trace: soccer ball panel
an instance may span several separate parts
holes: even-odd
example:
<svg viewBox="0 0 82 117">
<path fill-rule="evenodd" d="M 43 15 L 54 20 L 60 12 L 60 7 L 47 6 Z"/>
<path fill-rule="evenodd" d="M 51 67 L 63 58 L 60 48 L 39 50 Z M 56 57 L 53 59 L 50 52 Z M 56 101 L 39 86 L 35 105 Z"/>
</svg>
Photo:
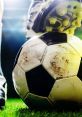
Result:
<svg viewBox="0 0 82 117">
<path fill-rule="evenodd" d="M 78 76 L 81 81 L 82 81 L 82 59 L 81 57 L 80 64 L 77 76 Z"/>
<path fill-rule="evenodd" d="M 22 47 L 21 47 L 18 52 L 16 56 L 13 68 L 15 67 L 18 61 L 18 59 L 22 50 Z"/>
<path fill-rule="evenodd" d="M 67 42 L 67 35 L 65 33 L 51 32 L 50 33 L 46 33 L 40 37 L 41 40 L 48 45 L 58 44 L 59 43 L 63 43 Z"/>
<path fill-rule="evenodd" d="M 75 50 L 76 51 L 80 54 L 81 58 L 82 56 L 82 40 L 75 36 L 72 36 L 72 37 L 68 39 L 68 42 Z"/>
<path fill-rule="evenodd" d="M 43 63 L 42 63 L 44 67 L 52 76 L 53 77 L 56 79 L 62 77 L 62 78 L 71 76 L 76 75 L 77 75 L 79 67 L 81 57 L 80 59 L 80 57 L 76 51 L 67 43 L 62 43 L 64 44 L 60 44 L 52 45 L 47 47 L 47 51 L 44 58 Z"/>
<path fill-rule="evenodd" d="M 55 81 L 57 82 L 55 82 L 53 87 L 50 93 L 48 98 L 52 100 L 52 102 L 56 101 L 57 100 L 66 100 L 80 102 L 82 101 L 82 83 L 78 77 L 77 76 L 73 76 L 73 77 L 66 78 L 58 80 Z"/>
<path fill-rule="evenodd" d="M 55 81 L 51 76 L 52 75 L 48 75 L 50 74 L 44 69 L 42 65 L 39 66 L 25 73 L 26 74 L 26 78 L 28 85 L 30 93 L 31 93 L 41 96 L 47 97 L 49 94 L 53 86 Z"/>
<path fill-rule="evenodd" d="M 34 37 L 34 41 L 32 38 L 31 40 L 26 42 L 23 47 L 19 57 L 18 59 L 18 63 L 17 63 L 23 70 L 27 72 L 28 71 L 40 65 L 42 63 L 40 62 L 42 59 L 42 57 L 46 48 L 46 44 L 39 39 L 37 38 L 35 39 Z"/>
<path fill-rule="evenodd" d="M 20 66 L 16 65 L 12 74 L 13 78 L 14 86 L 18 94 L 23 98 L 24 98 L 29 91 L 26 80 L 25 73 L 23 70 L 23 69 L 20 68 Z"/>
<path fill-rule="evenodd" d="M 49 101 L 47 97 L 42 97 L 37 95 L 31 94 L 33 93 L 28 93 L 25 99 L 24 100 L 24 101 L 29 107 L 34 108 L 41 109 L 45 108 L 49 108 L 52 107 L 52 103 Z"/>
</svg>

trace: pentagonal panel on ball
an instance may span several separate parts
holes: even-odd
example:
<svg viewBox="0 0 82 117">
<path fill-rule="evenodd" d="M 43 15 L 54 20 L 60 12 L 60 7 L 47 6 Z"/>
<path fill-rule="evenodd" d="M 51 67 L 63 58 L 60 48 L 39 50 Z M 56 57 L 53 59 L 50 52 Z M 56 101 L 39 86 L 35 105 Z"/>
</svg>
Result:
<svg viewBox="0 0 82 117">
<path fill-rule="evenodd" d="M 49 94 L 52 88 L 55 81 L 43 67 L 43 65 L 42 67 L 41 65 L 27 72 L 26 73 L 26 78 L 28 85 L 30 93 L 41 96 L 47 97 Z"/>
<path fill-rule="evenodd" d="M 16 90 L 20 97 L 21 96 L 23 99 L 29 91 L 28 86 L 26 80 L 25 72 L 23 71 L 24 70 L 19 67 L 21 66 L 16 65 L 14 69 L 12 74 L 14 86 Z"/>
<path fill-rule="evenodd" d="M 44 42 L 37 38 L 33 38 L 35 39 L 32 39 L 26 42 L 23 47 L 19 57 L 18 59 L 18 63 L 21 68 L 25 70 L 23 71 L 30 71 L 28 70 L 32 69 L 37 66 L 41 64 L 40 62 L 44 53 L 46 46 L 46 44 Z"/>
<path fill-rule="evenodd" d="M 67 35 L 65 33 L 53 32 L 49 32 L 44 34 L 40 37 L 43 42 L 44 40 L 44 43 L 48 44 L 46 45 L 51 45 L 60 43 L 64 43 L 67 42 Z"/>
<path fill-rule="evenodd" d="M 47 51 L 44 58 L 43 63 L 42 63 L 45 68 L 52 76 L 53 77 L 56 79 L 57 78 L 62 78 L 71 76 L 76 75 L 77 75 L 78 70 L 80 62 L 80 57 L 76 51 L 67 43 L 62 43 L 64 44 L 57 44 L 49 46 L 48 45 Z"/>
</svg>

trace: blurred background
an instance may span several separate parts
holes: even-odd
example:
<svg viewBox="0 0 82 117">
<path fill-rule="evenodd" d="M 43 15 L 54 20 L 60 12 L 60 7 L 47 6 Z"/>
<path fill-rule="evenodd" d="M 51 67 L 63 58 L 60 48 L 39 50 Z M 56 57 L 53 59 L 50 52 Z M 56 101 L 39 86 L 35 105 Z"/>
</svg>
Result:
<svg viewBox="0 0 82 117">
<path fill-rule="evenodd" d="M 2 62 L 2 68 L 4 72 L 3 71 L 5 78 L 6 76 L 8 87 L 8 97 L 17 97 L 17 95 L 14 89 L 12 79 L 12 74 L 11 74 L 13 62 L 15 58 L 15 56 L 17 53 L 22 44 L 26 41 L 25 32 L 26 25 L 25 23 L 27 16 L 28 9 L 30 4 L 31 0 L 4 0 L 4 10 L 3 23 L 3 27 L 2 44 L 2 58 L 1 56 Z M 12 47 L 12 51 L 11 49 Z"/>
</svg>

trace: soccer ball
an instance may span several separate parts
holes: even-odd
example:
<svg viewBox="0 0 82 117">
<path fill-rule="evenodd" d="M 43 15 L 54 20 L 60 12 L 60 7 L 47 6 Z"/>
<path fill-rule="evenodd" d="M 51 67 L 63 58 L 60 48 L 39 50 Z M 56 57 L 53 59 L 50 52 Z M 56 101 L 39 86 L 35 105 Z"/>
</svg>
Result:
<svg viewBox="0 0 82 117">
<path fill-rule="evenodd" d="M 27 105 L 31 108 L 50 108 L 55 106 L 56 102 L 71 102 L 78 103 L 78 104 L 82 102 L 82 81 L 81 83 L 82 77 L 82 72 L 81 74 L 82 66 L 82 58 L 81 60 L 82 54 L 82 42 L 78 37 L 74 36 L 69 36 L 63 33 L 51 32 L 50 33 L 46 33 L 40 36 L 36 36 L 28 40 L 21 48 L 18 53 L 15 61 L 14 68 L 12 73 L 13 81 L 15 89 L 19 95 Z"/>
</svg>

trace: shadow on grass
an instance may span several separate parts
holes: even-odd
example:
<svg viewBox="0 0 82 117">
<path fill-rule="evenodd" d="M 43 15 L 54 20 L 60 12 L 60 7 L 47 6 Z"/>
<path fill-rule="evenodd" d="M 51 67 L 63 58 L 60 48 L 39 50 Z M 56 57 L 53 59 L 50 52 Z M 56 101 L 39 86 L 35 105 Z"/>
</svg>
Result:
<svg viewBox="0 0 82 117">
<path fill-rule="evenodd" d="M 45 109 L 43 108 L 29 108 L 25 105 L 22 104 L 24 104 L 23 102 L 19 100 L 13 101 L 14 100 L 9 100 L 8 104 L 7 102 L 7 107 L 5 111 L 4 109 L 4 115 L 9 115 L 7 116 L 6 117 L 79 117 L 79 115 L 82 115 L 82 104 L 80 104 L 73 102 L 66 102 L 60 101 L 56 102 L 54 107 Z M 13 102 L 17 102 L 15 104 L 11 103 Z M 6 116 L 0 116 L 0 117 L 4 117 Z M 13 107 L 14 105 L 14 109 Z M 11 115 L 12 113 L 12 116 Z"/>
<path fill-rule="evenodd" d="M 67 102 L 63 101 L 65 102 L 59 101 L 55 103 L 55 106 L 48 108 L 43 109 L 45 108 L 29 108 L 31 107 L 27 108 L 19 109 L 20 113 L 24 113 L 29 112 L 29 113 L 33 111 L 38 112 L 36 111 L 45 112 L 43 111 L 48 112 L 46 111 L 51 112 L 56 112 L 54 111 L 59 112 L 64 112 L 62 111 L 69 112 L 71 111 L 72 112 L 77 112 L 81 110 L 82 110 L 82 104 L 81 104 L 74 102 L 69 101 L 71 102 L 69 102 L 65 101 Z"/>
<path fill-rule="evenodd" d="M 69 108 L 65 108 L 59 109 L 60 108 L 55 108 L 51 109 L 53 108 L 49 109 L 40 109 L 42 110 L 38 109 L 39 110 L 35 109 L 31 109 L 23 108 L 25 109 L 20 109 L 17 114 L 18 116 L 15 117 L 80 117 L 78 116 L 82 114 L 82 110 L 79 110 L 82 108 L 73 108 L 71 111 L 71 106 L 69 110 Z"/>
</svg>

